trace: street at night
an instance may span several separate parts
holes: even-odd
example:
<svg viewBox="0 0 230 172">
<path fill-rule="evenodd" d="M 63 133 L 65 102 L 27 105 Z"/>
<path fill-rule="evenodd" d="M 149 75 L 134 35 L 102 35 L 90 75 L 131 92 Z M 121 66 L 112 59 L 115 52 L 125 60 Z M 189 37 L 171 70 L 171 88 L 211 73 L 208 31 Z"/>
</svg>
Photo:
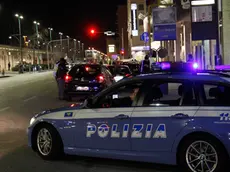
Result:
<svg viewBox="0 0 230 172">
<path fill-rule="evenodd" d="M 230 0 L 111 0 L 89 1 L 83 0 L 59 2 L 47 1 L 17 1 L 1 0 L 0 5 L 0 159 L 0 172 L 186 172 L 228 172 L 230 157 L 230 47 L 230 36 L 229 32 L 230 24 Z"/>
<path fill-rule="evenodd" d="M 61 161 L 44 161 L 31 150 L 27 145 L 27 138 L 26 131 L 29 121 L 34 114 L 47 109 L 60 107 L 60 106 L 72 104 L 69 102 L 57 100 L 57 86 L 53 77 L 52 72 L 42 72 L 44 73 L 28 74 L 24 74 L 7 78 L 0 79 L 0 86 L 1 84 L 0 95 L 5 98 L 0 103 L 0 150 L 1 154 L 0 163 L 1 172 L 13 172 L 17 171 L 30 172 L 32 171 L 37 172 L 43 171 L 58 172 L 66 171 L 71 172 L 82 171 L 93 172 L 99 171 L 102 172 L 133 172 L 131 171 L 140 172 L 168 172 L 179 171 L 174 167 L 169 167 L 161 165 L 156 165 L 144 163 L 103 159 L 84 157 L 68 156 Z"/>
</svg>

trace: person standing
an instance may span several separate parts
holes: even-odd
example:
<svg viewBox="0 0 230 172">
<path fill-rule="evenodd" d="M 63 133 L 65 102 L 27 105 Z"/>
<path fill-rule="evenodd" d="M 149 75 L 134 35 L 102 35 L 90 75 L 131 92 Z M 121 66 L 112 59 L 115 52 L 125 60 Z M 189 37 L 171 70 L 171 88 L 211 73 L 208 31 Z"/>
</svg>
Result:
<svg viewBox="0 0 230 172">
<path fill-rule="evenodd" d="M 141 66 L 141 73 L 143 74 L 150 73 L 150 62 L 149 57 L 150 56 L 146 55 L 144 60 L 142 61 Z"/>
<path fill-rule="evenodd" d="M 11 65 L 9 61 L 8 66 L 8 71 L 12 70 L 11 69 Z"/>
<path fill-rule="evenodd" d="M 56 77 L 58 85 L 59 99 L 62 100 L 64 99 L 64 93 L 65 79 L 65 75 L 66 75 L 68 70 L 66 66 L 66 60 L 63 58 L 61 58 L 59 63 L 58 66 Z"/>
</svg>

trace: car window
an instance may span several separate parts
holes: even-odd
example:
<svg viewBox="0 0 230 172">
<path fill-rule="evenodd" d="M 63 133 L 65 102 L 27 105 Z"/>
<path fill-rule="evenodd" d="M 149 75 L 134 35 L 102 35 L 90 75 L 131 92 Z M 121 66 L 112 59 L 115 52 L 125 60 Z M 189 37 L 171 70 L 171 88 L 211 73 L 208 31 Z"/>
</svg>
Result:
<svg viewBox="0 0 230 172">
<path fill-rule="evenodd" d="M 130 107 L 134 106 L 134 102 L 136 101 L 137 97 L 137 96 L 140 92 L 140 88 L 143 86 L 142 82 L 137 82 L 139 83 L 135 83 L 121 86 L 113 91 L 109 92 L 106 96 L 104 95 L 99 98 L 98 99 L 94 106 L 96 108 L 105 108 L 126 107 Z"/>
<path fill-rule="evenodd" d="M 101 74 L 101 70 L 100 66 L 96 65 L 79 65 L 74 67 L 70 70 L 69 74 L 74 77 L 85 77 L 90 76 L 88 77 L 93 76 L 91 77 Z"/>
<path fill-rule="evenodd" d="M 114 69 L 116 67 L 112 66 L 108 66 L 110 72 L 113 76 L 115 74 Z"/>
<path fill-rule="evenodd" d="M 106 68 L 104 68 L 104 72 L 106 73 L 106 76 L 107 74 L 110 78 L 112 75 L 108 69 Z"/>
<path fill-rule="evenodd" d="M 131 72 L 129 68 L 125 66 L 121 66 L 117 68 L 116 71 L 117 76 L 118 75 L 122 75 L 131 74 Z"/>
<path fill-rule="evenodd" d="M 165 82 L 167 83 L 163 83 L 159 84 L 153 83 L 149 90 L 147 91 L 143 100 L 143 106 L 195 106 L 196 104 L 196 100 L 194 92 L 193 85 L 191 82 Z"/>
<path fill-rule="evenodd" d="M 204 93 L 200 95 L 203 95 L 203 105 L 208 106 L 229 106 L 230 104 L 229 96 L 230 94 L 230 87 L 223 86 L 216 84 L 200 84 L 200 91 Z"/>
</svg>

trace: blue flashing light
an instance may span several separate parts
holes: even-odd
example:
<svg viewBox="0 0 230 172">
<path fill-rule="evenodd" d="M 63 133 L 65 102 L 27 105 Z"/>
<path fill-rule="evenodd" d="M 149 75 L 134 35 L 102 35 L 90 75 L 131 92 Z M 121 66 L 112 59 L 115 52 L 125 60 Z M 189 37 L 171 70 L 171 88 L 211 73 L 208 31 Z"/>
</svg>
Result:
<svg viewBox="0 0 230 172">
<path fill-rule="evenodd" d="M 196 70 L 199 69 L 199 64 L 196 62 L 192 63 L 188 62 L 187 63 L 181 62 L 158 62 L 160 63 L 156 63 L 156 65 L 158 64 L 160 66 L 161 70 L 179 72 L 191 72 Z"/>
<path fill-rule="evenodd" d="M 168 62 L 162 62 L 161 64 L 161 68 L 162 70 L 166 70 L 171 68 L 171 64 Z"/>
<path fill-rule="evenodd" d="M 199 66 L 198 63 L 193 63 L 193 67 L 194 69 L 198 69 Z"/>
</svg>

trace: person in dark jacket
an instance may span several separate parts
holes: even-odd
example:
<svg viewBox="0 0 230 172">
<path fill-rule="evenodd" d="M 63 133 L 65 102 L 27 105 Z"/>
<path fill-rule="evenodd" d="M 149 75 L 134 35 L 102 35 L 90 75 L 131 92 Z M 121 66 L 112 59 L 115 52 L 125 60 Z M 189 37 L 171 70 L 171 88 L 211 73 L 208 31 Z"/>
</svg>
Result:
<svg viewBox="0 0 230 172">
<path fill-rule="evenodd" d="M 150 73 L 150 62 L 149 57 L 150 56 L 146 55 L 144 60 L 142 61 L 141 66 L 141 73 L 146 74 L 146 73 Z"/>
<path fill-rule="evenodd" d="M 65 75 L 66 75 L 68 70 L 66 66 L 66 60 L 63 58 L 61 58 L 59 63 L 58 65 L 57 74 L 56 72 L 56 77 L 58 85 L 59 95 L 59 99 L 62 100 L 64 99 L 64 93 L 65 79 Z"/>
</svg>

